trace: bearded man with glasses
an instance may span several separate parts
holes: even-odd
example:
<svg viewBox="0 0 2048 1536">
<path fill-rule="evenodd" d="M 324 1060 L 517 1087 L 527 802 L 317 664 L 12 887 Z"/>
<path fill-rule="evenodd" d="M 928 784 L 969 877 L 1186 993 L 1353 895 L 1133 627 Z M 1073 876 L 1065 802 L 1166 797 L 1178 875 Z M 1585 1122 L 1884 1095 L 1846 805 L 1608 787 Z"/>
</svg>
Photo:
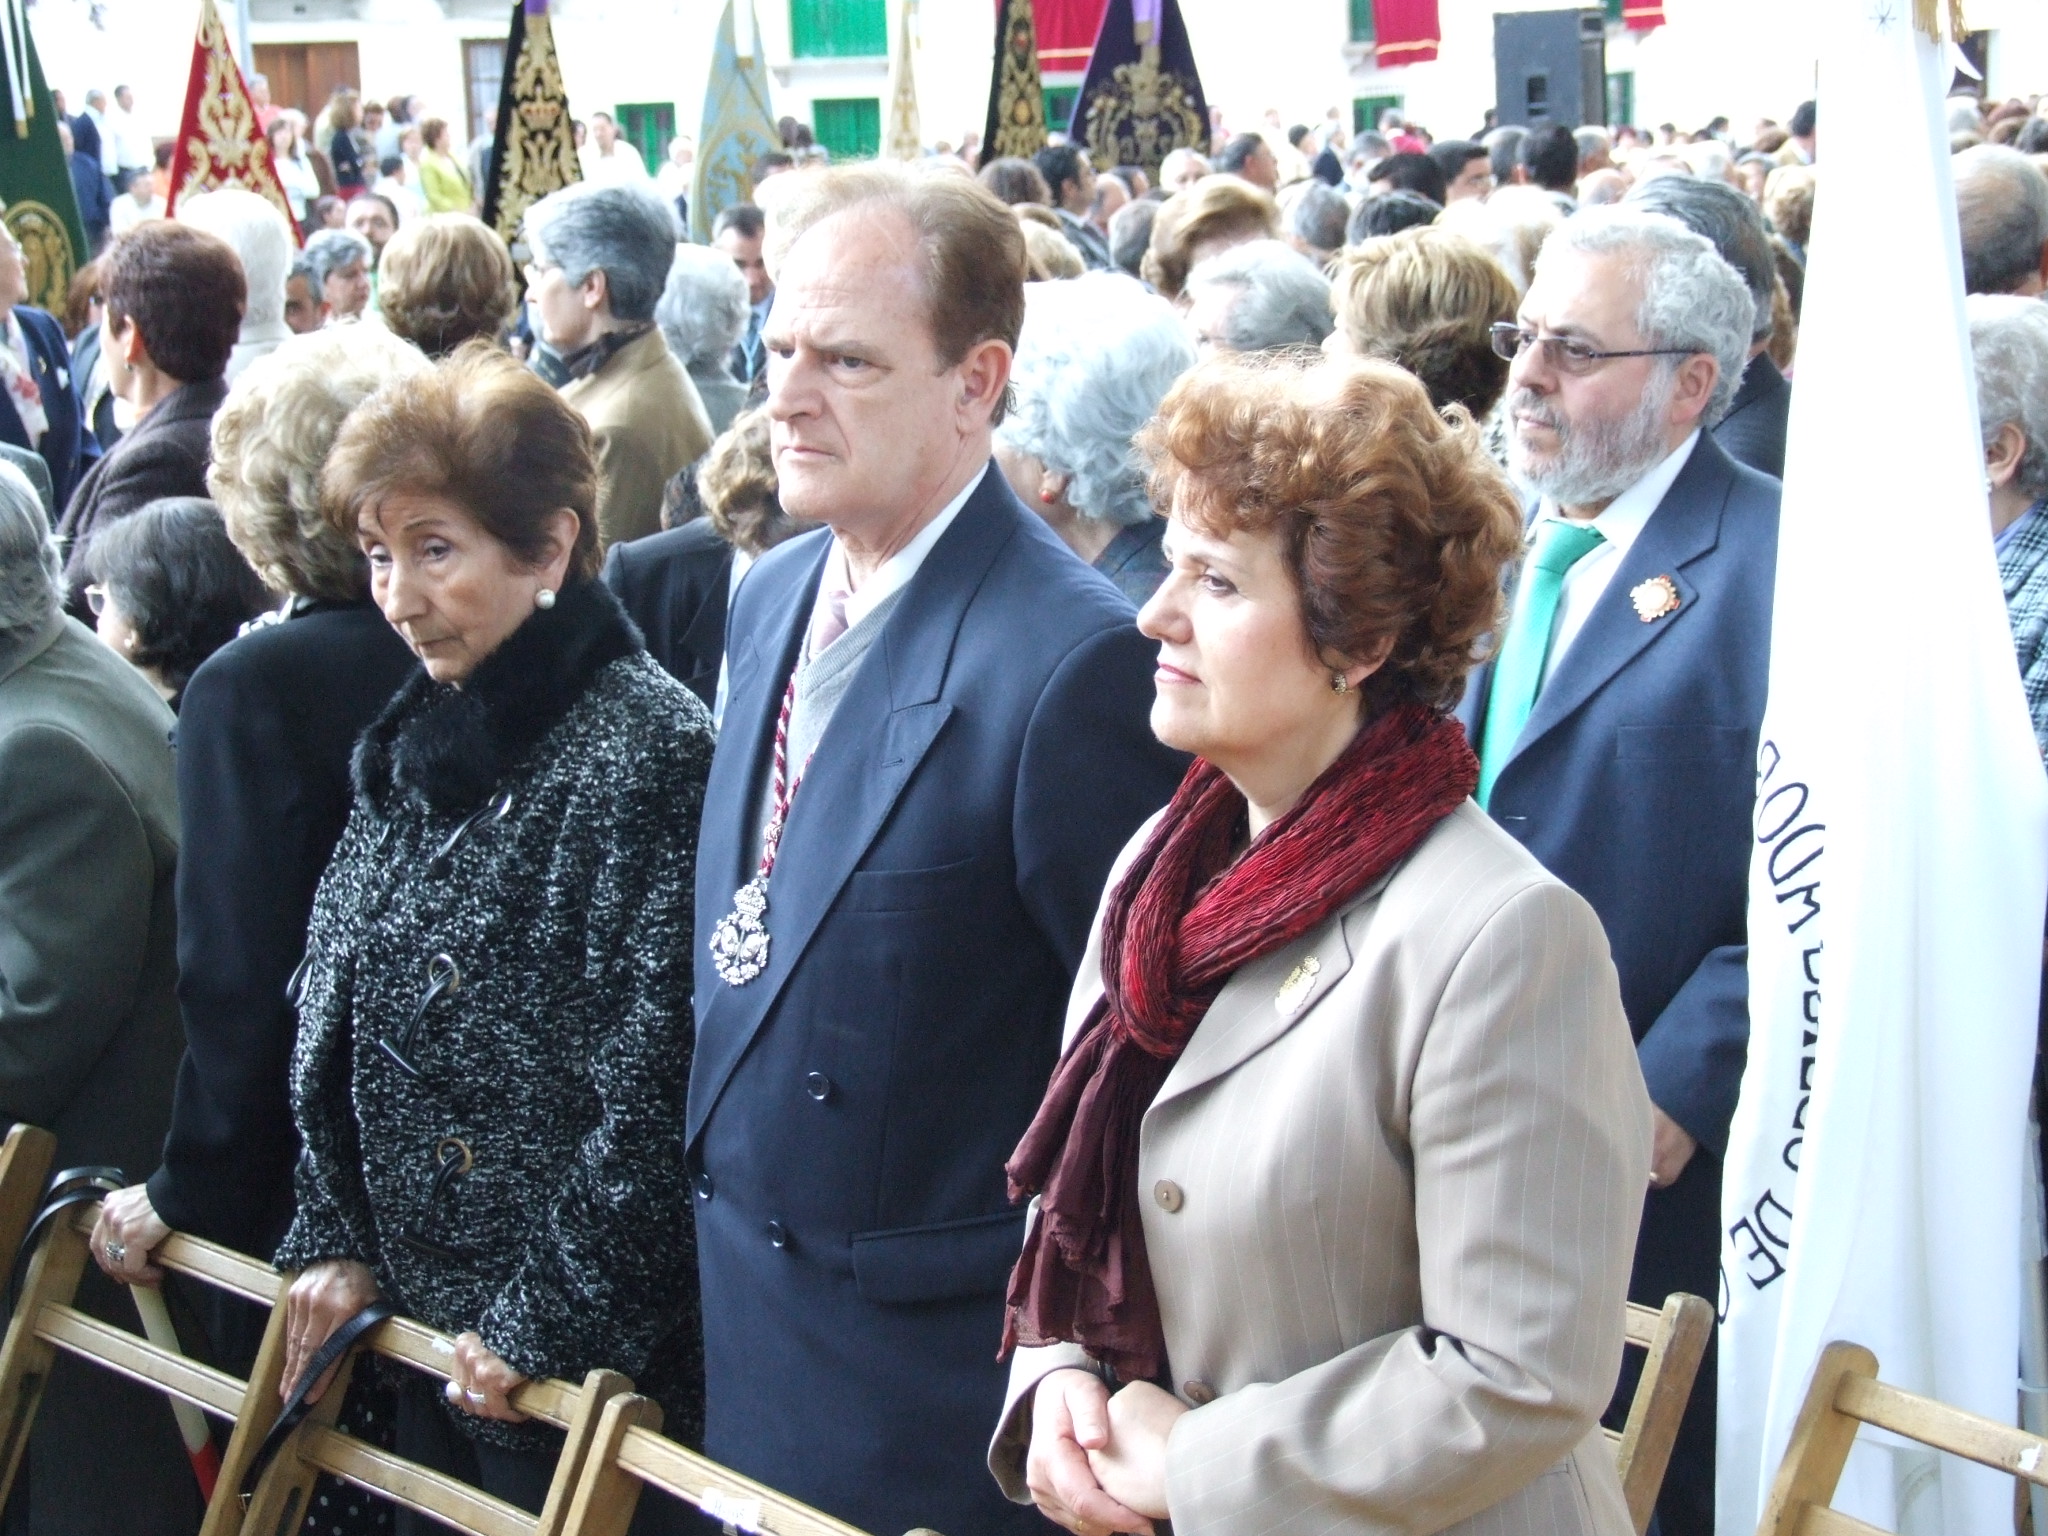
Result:
<svg viewBox="0 0 2048 1536">
<path fill-rule="evenodd" d="M 1482 761 L 1478 798 L 1500 824 L 1594 907 L 1606 928 L 1655 1116 L 1655 1142 L 1630 1298 L 1658 1307 L 1672 1290 L 1717 1297 L 1721 1160 L 1747 1049 L 1746 907 L 1758 736 L 1766 694 L 1780 483 L 1734 462 L 1708 431 L 1728 409 L 1746 364 L 1756 312 L 1748 286 L 1707 241 L 1665 214 L 1603 207 L 1575 214 L 1548 238 L 1515 322 L 1493 326 L 1493 347 L 1512 362 L 1505 404 L 1512 471 L 1535 492 L 1525 558 L 1493 660 L 1474 674 L 1460 712 Z M 1707 1352 L 1657 1507 L 1664 1536 L 1709 1536 L 1713 1528 L 1714 1354 Z"/>
</svg>

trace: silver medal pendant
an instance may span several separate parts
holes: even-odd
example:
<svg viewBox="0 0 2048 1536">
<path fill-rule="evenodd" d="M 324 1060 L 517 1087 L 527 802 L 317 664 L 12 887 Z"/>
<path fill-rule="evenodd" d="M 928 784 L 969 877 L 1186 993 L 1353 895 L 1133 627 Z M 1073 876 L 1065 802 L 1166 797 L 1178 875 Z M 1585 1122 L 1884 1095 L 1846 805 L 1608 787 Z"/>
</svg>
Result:
<svg viewBox="0 0 2048 1536">
<path fill-rule="evenodd" d="M 733 987 L 745 986 L 765 971 L 771 936 L 762 921 L 768 906 L 766 882 L 757 876 L 734 894 L 734 910 L 715 924 L 709 945 L 715 969 L 722 980 Z"/>
</svg>

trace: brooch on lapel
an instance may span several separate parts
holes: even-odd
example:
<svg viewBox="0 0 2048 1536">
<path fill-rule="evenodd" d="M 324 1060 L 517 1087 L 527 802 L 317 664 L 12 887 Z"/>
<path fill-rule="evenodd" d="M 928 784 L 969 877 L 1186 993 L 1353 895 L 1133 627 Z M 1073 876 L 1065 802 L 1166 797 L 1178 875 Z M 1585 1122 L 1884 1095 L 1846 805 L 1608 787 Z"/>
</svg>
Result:
<svg viewBox="0 0 2048 1536">
<path fill-rule="evenodd" d="M 1680 596 L 1672 579 L 1666 575 L 1660 575 L 1644 581 L 1631 590 L 1629 596 L 1638 617 L 1643 623 L 1650 623 L 1675 611 L 1680 605 Z"/>
<path fill-rule="evenodd" d="M 1299 962 L 1287 976 L 1276 993 L 1275 1006 L 1282 1014 L 1291 1014 L 1300 1008 L 1320 973 L 1320 961 L 1311 955 Z"/>
</svg>

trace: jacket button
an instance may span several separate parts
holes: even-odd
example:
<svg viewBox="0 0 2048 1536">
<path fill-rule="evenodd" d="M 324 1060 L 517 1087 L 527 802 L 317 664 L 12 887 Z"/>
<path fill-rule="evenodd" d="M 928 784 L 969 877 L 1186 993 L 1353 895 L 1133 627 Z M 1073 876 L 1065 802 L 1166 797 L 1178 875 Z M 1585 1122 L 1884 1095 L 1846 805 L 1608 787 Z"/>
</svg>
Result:
<svg viewBox="0 0 2048 1536">
<path fill-rule="evenodd" d="M 820 1072 L 811 1072 L 806 1079 L 806 1092 L 816 1102 L 823 1103 L 829 1100 L 834 1090 L 834 1085 L 829 1077 Z"/>
<path fill-rule="evenodd" d="M 770 1220 L 767 1224 L 766 1231 L 771 1245 L 778 1250 L 785 1249 L 789 1242 L 789 1234 L 787 1228 L 778 1220 Z"/>
<path fill-rule="evenodd" d="M 1168 1213 L 1177 1213 L 1184 1203 L 1184 1195 L 1180 1186 L 1170 1180 L 1160 1180 L 1155 1184 L 1153 1192 L 1156 1203 Z"/>
<path fill-rule="evenodd" d="M 1182 1387 L 1182 1395 L 1191 1403 L 1197 1407 L 1203 1406 L 1215 1400 L 1216 1393 L 1213 1387 L 1205 1381 L 1197 1379 L 1184 1383 Z"/>
<path fill-rule="evenodd" d="M 713 1180 L 707 1171 L 699 1171 L 696 1175 L 694 1181 L 695 1192 L 700 1199 L 707 1201 L 713 1197 L 714 1189 Z"/>
</svg>

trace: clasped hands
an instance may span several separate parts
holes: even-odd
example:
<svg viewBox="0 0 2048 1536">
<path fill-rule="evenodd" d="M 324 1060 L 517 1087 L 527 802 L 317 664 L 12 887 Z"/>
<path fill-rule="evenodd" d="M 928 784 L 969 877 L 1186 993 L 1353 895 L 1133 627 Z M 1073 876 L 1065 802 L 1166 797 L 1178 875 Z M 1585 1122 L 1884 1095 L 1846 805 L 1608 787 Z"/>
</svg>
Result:
<svg viewBox="0 0 2048 1536">
<path fill-rule="evenodd" d="M 1113 1532 L 1152 1536 L 1155 1521 L 1168 1519 L 1165 1483 L 1167 1441 L 1176 1420 L 1189 1409 L 1172 1395 L 1145 1381 L 1127 1384 L 1112 1397 L 1102 1379 L 1086 1371 L 1069 1368 L 1051 1372 L 1035 1387 L 1031 1438 L 1026 1461 L 1026 1482 L 1037 1506 L 1049 1519 L 1080 1536 L 1106 1536 Z"/>
<path fill-rule="evenodd" d="M 287 1400 L 317 1351 L 337 1329 L 381 1294 L 369 1267 L 352 1261 L 330 1260 L 311 1265 L 295 1279 L 286 1297 L 287 1317 L 286 1361 L 279 1394 Z M 446 1394 L 450 1402 L 475 1417 L 518 1423 L 527 1417 L 509 1404 L 509 1398 L 527 1379 L 486 1347 L 474 1331 L 460 1334 L 455 1341 Z M 331 1383 L 340 1362 L 328 1369 L 307 1395 L 307 1402 L 317 1402 Z"/>
</svg>

